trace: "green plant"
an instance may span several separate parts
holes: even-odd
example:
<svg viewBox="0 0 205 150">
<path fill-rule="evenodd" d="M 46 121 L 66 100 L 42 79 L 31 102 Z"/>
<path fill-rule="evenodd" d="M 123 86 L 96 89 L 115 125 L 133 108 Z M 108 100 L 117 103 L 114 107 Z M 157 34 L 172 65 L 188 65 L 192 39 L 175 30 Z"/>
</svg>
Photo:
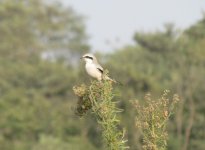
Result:
<svg viewBox="0 0 205 150">
<path fill-rule="evenodd" d="M 83 116 L 87 111 L 91 109 L 98 122 L 102 129 L 102 135 L 108 149 L 113 150 L 123 150 L 129 148 L 125 145 L 126 141 L 125 139 L 124 141 L 125 130 L 120 130 L 120 121 L 117 116 L 117 113 L 123 111 L 119 109 L 115 106 L 117 102 L 113 102 L 113 96 L 114 98 L 112 83 L 109 81 L 97 82 L 99 81 L 92 81 L 90 86 L 87 86 L 83 84 L 80 86 L 74 87 L 74 92 L 79 98 L 79 100 L 77 105 L 76 112 L 79 116 Z"/>
<path fill-rule="evenodd" d="M 143 149 L 148 150 L 165 150 L 167 146 L 167 140 L 168 136 L 167 129 L 167 125 L 169 118 L 173 112 L 176 105 L 179 100 L 179 99 L 178 95 L 174 95 L 172 100 L 170 100 L 167 96 L 169 92 L 168 90 L 165 90 L 163 95 L 162 96 L 162 97 L 157 100 L 153 100 L 152 101 L 151 96 L 150 94 L 146 94 L 144 104 L 140 104 L 138 100 L 134 101 L 134 105 L 136 109 L 137 113 L 136 121 L 136 125 L 141 132 L 143 136 Z"/>
</svg>

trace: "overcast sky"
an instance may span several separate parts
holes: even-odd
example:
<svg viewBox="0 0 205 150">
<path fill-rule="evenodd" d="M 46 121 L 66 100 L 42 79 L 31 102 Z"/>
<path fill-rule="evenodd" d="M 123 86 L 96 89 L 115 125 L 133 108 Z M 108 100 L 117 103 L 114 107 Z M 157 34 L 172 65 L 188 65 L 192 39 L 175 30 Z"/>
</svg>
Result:
<svg viewBox="0 0 205 150">
<path fill-rule="evenodd" d="M 65 5 L 70 6 L 78 13 L 83 15 L 87 17 L 86 23 L 87 31 L 90 37 L 89 43 L 92 47 L 92 50 L 109 51 L 127 44 L 131 44 L 133 35 L 135 31 L 152 31 L 158 29 L 163 29 L 163 25 L 166 23 L 174 23 L 176 27 L 182 29 L 187 27 L 194 23 L 202 17 L 202 12 L 205 11 L 205 0 L 61 0 Z"/>
</svg>

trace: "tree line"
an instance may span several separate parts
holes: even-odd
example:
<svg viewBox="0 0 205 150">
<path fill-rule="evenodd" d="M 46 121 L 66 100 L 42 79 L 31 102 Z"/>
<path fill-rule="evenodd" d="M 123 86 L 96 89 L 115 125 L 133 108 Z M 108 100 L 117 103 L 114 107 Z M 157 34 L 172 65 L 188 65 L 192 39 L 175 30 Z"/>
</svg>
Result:
<svg viewBox="0 0 205 150">
<path fill-rule="evenodd" d="M 95 120 L 89 114 L 81 118 L 75 114 L 75 109 L 77 100 L 72 90 L 74 85 L 84 83 L 89 83 L 90 81 L 84 70 L 83 65 L 79 60 L 80 56 L 85 53 L 90 51 L 90 46 L 88 43 L 88 37 L 84 23 L 84 18 L 72 9 L 65 7 L 60 3 L 37 0 L 23 0 L 19 1 L 5 0 L 1 0 L 0 3 L 0 44 L 0 137 L 0 149 L 9 150 L 25 150 L 29 149 L 34 150 L 59 149 L 57 150 L 72 149 L 80 150 L 86 147 L 90 150 L 103 149 L 105 144 L 101 141 L 101 132 Z M 155 97 L 159 97 L 165 89 L 171 90 L 171 94 L 178 93 L 181 100 L 174 116 L 171 117 L 168 126 L 168 149 L 179 150 L 183 150 L 196 149 L 200 150 L 205 148 L 204 140 L 205 140 L 204 128 L 205 120 L 204 116 L 205 112 L 204 97 L 205 99 L 205 69 L 205 17 L 203 16 L 201 20 L 184 30 L 178 30 L 171 24 L 166 24 L 163 31 L 143 32 L 140 31 L 132 34 L 136 45 L 129 45 L 116 50 L 110 54 L 98 53 L 103 64 L 110 71 L 110 75 L 124 84 L 124 86 L 115 86 L 114 90 L 119 100 L 118 107 L 124 110 L 121 114 L 120 118 L 122 125 L 127 130 L 126 135 L 130 149 L 142 149 L 142 138 L 139 130 L 135 125 L 135 120 L 136 112 L 131 101 L 136 98 L 143 102 L 144 95 L 149 92 Z M 55 54 L 55 62 L 50 59 L 49 54 Z M 48 59 L 42 59 L 42 52 L 48 57 Z"/>
</svg>

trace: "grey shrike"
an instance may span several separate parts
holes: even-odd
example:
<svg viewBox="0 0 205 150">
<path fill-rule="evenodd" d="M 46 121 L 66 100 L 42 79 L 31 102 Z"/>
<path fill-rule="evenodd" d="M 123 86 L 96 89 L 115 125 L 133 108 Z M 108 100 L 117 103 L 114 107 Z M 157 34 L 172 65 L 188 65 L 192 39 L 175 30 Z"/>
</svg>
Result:
<svg viewBox="0 0 205 150">
<path fill-rule="evenodd" d="M 109 80 L 116 83 L 116 81 L 108 77 L 107 75 L 103 76 L 103 69 L 99 64 L 96 58 L 93 54 L 86 54 L 81 57 L 85 62 L 86 63 L 85 66 L 86 71 L 91 77 L 95 78 L 99 81 L 104 80 L 102 79 L 106 80 Z"/>
</svg>

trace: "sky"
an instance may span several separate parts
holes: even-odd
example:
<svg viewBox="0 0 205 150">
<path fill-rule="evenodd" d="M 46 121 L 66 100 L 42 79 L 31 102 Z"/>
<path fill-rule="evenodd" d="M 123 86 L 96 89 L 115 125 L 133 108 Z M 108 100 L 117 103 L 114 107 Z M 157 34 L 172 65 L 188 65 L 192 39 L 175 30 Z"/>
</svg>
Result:
<svg viewBox="0 0 205 150">
<path fill-rule="evenodd" d="M 136 31 L 142 31 L 146 32 L 158 30 L 163 30 L 164 24 L 169 23 L 173 23 L 176 28 L 184 29 L 188 27 L 193 24 L 202 17 L 202 12 L 205 12 L 205 0 L 61 0 L 65 5 L 73 8 L 77 13 L 82 15 L 86 17 L 85 21 L 86 27 L 86 31 L 90 37 L 89 42 L 91 46 L 92 51 L 102 51 L 109 52 L 111 51 L 129 44 L 133 44 L 133 36 Z"/>
</svg>

